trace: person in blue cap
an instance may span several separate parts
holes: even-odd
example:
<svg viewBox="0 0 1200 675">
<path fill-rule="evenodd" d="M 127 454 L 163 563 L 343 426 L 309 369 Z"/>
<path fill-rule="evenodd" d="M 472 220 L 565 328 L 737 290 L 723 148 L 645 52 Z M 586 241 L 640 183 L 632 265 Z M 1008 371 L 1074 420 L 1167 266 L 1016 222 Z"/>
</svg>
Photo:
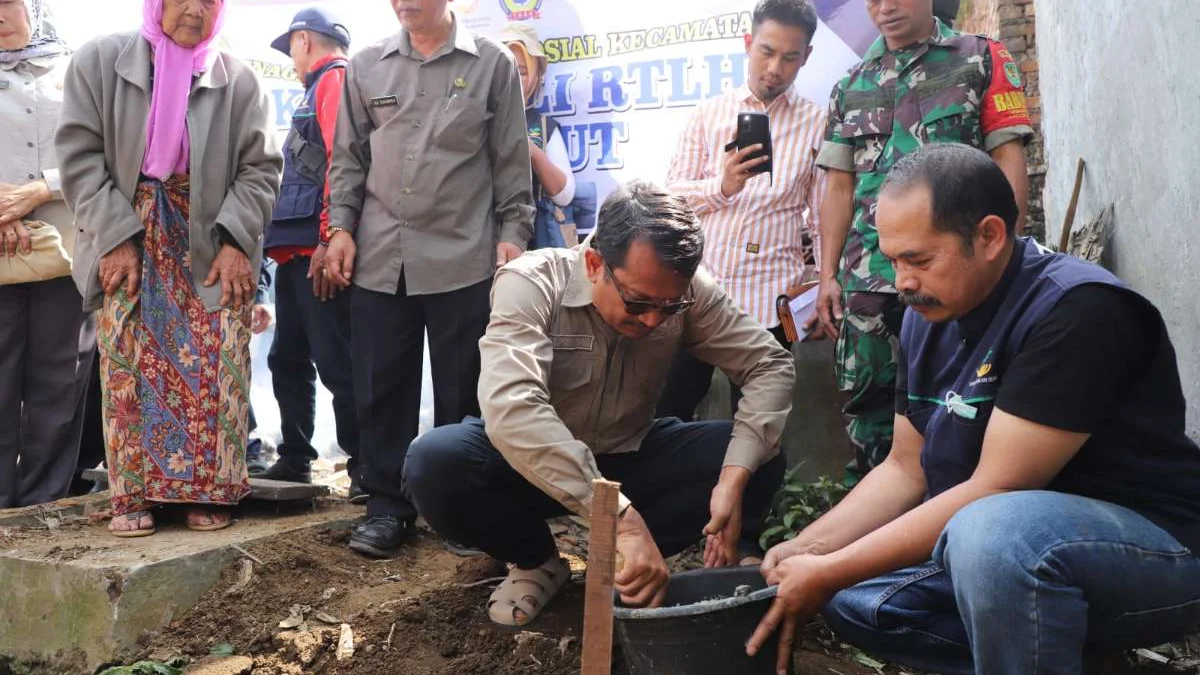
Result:
<svg viewBox="0 0 1200 675">
<path fill-rule="evenodd" d="M 292 127 L 284 147 L 284 171 L 279 198 L 263 241 L 266 255 L 275 261 L 276 330 L 269 357 L 274 392 L 280 409 L 282 434 L 278 461 L 260 476 L 269 479 L 308 483 L 311 479 L 310 464 L 318 455 L 312 444 L 315 410 L 315 381 L 318 371 L 323 383 L 332 392 L 338 444 L 350 457 L 351 501 L 363 501 L 366 495 L 358 488 L 361 469 L 355 461 L 360 446 L 351 367 L 349 300 L 323 273 L 325 246 L 328 242 L 327 177 L 333 146 L 334 131 L 342 94 L 350 35 L 345 26 L 326 9 L 313 7 L 297 12 L 287 32 L 272 42 L 271 47 L 292 57 L 296 73 L 306 88 L 303 97 L 292 116 Z"/>
</svg>

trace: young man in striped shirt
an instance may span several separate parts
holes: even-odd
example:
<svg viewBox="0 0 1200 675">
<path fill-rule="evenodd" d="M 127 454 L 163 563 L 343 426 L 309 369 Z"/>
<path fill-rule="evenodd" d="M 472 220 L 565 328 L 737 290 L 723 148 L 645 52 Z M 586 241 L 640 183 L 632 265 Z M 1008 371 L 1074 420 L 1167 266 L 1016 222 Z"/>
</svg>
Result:
<svg viewBox="0 0 1200 675">
<path fill-rule="evenodd" d="M 753 13 L 752 33 L 745 38 L 748 61 L 747 84 L 699 105 L 680 139 L 667 179 L 668 187 L 686 198 L 699 217 L 706 239 L 704 265 L 742 309 L 763 324 L 785 349 L 790 347 L 776 313 L 776 297 L 801 282 L 805 264 L 802 243 L 805 231 L 817 238 L 818 200 L 824 189 L 824 174 L 814 161 L 822 141 L 827 116 L 825 107 L 801 97 L 791 86 L 811 53 L 811 40 L 819 21 L 810 0 L 760 0 Z M 690 420 L 709 387 L 714 367 L 681 350 L 676 357 L 656 414 Z M 753 168 L 767 161 L 767 156 L 747 158 L 761 148 L 751 146 L 734 152 L 724 149 L 735 137 L 739 112 L 762 112 L 769 116 L 773 150 L 773 175 L 749 173 Z"/>
</svg>

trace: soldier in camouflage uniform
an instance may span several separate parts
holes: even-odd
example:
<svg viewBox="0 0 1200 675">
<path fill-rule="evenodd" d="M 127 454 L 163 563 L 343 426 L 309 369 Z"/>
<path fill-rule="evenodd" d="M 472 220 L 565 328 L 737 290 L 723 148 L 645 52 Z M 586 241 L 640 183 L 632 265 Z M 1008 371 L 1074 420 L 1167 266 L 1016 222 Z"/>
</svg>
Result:
<svg viewBox="0 0 1200 675">
<path fill-rule="evenodd" d="M 897 298 L 891 262 L 879 252 L 875 221 L 876 197 L 888 171 L 901 157 L 928 143 L 961 142 L 988 151 L 1012 182 L 1023 216 L 1028 190 L 1023 143 L 1034 133 L 1026 109 L 1019 69 L 1002 44 L 984 37 L 956 32 L 933 17 L 932 0 L 865 0 L 869 14 L 882 34 L 858 64 L 835 87 L 830 98 L 828 131 L 817 161 L 828 173 L 827 191 L 822 204 L 822 275 L 817 317 L 826 333 L 836 338 L 835 372 L 839 387 L 849 395 L 843 411 L 857 456 L 847 469 L 847 482 L 852 483 L 884 459 L 891 448 L 898 336 L 904 308 Z"/>
</svg>

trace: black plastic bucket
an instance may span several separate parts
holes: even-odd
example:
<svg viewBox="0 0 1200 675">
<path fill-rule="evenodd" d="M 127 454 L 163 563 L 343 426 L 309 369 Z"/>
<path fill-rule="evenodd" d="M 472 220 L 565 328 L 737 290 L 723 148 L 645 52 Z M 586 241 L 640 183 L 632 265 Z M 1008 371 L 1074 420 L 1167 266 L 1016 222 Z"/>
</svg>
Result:
<svg viewBox="0 0 1200 675">
<path fill-rule="evenodd" d="M 615 631 L 631 675 L 776 675 L 778 636 L 773 636 L 754 659 L 746 656 L 745 645 L 769 607 L 777 588 L 767 586 L 757 566 L 742 567 L 693 570 L 671 575 L 663 606 L 655 609 L 635 609 L 622 607 L 618 599 L 614 609 Z"/>
</svg>

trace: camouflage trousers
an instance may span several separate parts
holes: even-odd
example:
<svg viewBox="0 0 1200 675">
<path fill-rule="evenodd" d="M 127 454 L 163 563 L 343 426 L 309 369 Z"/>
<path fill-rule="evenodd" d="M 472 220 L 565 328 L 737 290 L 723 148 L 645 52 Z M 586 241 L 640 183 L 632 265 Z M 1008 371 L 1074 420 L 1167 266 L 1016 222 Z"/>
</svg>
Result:
<svg viewBox="0 0 1200 675">
<path fill-rule="evenodd" d="M 846 466 L 845 484 L 852 485 L 885 459 L 891 448 L 895 407 L 895 392 L 899 334 L 904 308 L 894 293 L 854 292 L 843 294 L 844 317 L 835 346 L 835 375 L 839 388 L 849 396 L 842 411 L 847 423 L 847 431 L 855 449 L 855 459 Z"/>
</svg>

